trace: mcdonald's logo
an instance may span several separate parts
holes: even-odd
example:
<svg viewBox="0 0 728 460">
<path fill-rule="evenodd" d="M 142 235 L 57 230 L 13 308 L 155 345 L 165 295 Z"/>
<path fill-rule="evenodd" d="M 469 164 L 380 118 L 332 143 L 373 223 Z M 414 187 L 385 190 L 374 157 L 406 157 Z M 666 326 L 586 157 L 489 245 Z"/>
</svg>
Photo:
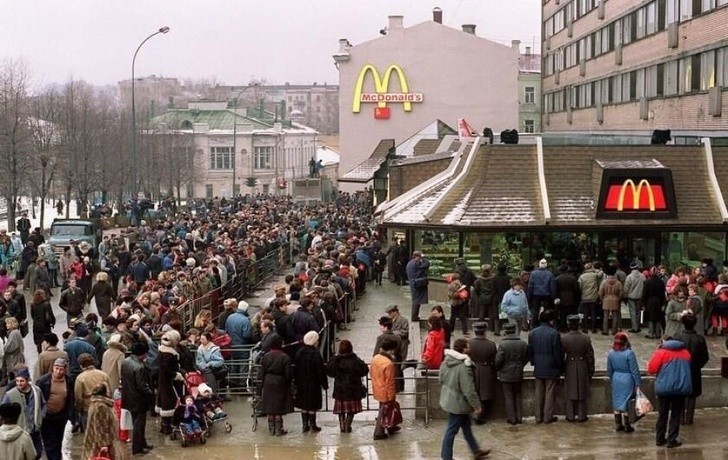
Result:
<svg viewBox="0 0 728 460">
<path fill-rule="evenodd" d="M 621 212 L 625 211 L 632 212 L 645 212 L 668 211 L 668 206 L 663 184 L 652 184 L 646 179 L 639 180 L 636 185 L 634 179 L 627 179 L 621 184 L 611 184 L 609 186 L 604 207 L 605 211 Z"/>
<path fill-rule="evenodd" d="M 377 103 L 374 114 L 377 119 L 385 119 L 389 118 L 390 112 L 387 106 L 388 103 L 402 103 L 404 112 L 410 112 L 412 109 L 412 103 L 419 103 L 423 102 L 423 94 L 410 92 L 407 79 L 401 67 L 395 64 L 390 65 L 385 71 L 382 77 L 376 67 L 371 64 L 367 64 L 360 71 L 354 91 L 352 106 L 352 113 L 359 113 L 361 109 L 361 103 Z M 398 78 L 400 92 L 388 92 L 391 78 L 395 72 Z M 368 74 L 372 75 L 374 86 L 374 92 L 363 92 L 364 83 Z"/>
</svg>

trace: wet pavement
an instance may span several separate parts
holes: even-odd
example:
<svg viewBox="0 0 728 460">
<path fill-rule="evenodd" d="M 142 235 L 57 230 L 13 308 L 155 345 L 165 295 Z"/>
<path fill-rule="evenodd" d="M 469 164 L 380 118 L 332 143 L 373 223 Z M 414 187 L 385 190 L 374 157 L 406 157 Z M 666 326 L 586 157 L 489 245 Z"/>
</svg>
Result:
<svg viewBox="0 0 728 460">
<path fill-rule="evenodd" d="M 261 417 L 257 432 L 253 432 L 250 400 L 246 397 L 234 397 L 225 407 L 233 428 L 230 434 L 225 433 L 222 424 L 214 426 L 212 435 L 206 445 L 194 445 L 182 448 L 179 442 L 158 434 L 158 419 L 148 418 L 147 440 L 156 447 L 145 459 L 231 459 L 344 460 L 439 459 L 440 442 L 447 423 L 443 420 L 431 420 L 426 427 L 423 420 L 414 420 L 414 410 L 403 410 L 405 419 L 402 433 L 381 441 L 372 441 L 375 410 L 358 414 L 354 422 L 354 433 L 339 434 L 337 417 L 329 412 L 321 413 L 318 420 L 324 431 L 317 434 L 301 433 L 300 416 L 292 413 L 284 418 L 289 434 L 283 437 L 272 437 L 267 432 L 267 421 Z M 681 435 L 684 445 L 676 450 L 654 447 L 654 413 L 637 423 L 637 432 L 628 435 L 614 433 L 612 415 L 591 416 L 588 423 L 571 425 L 563 421 L 549 425 L 536 425 L 533 419 L 526 419 L 524 425 L 513 427 L 500 420 L 494 420 L 483 426 L 474 426 L 474 432 L 482 447 L 492 449 L 491 458 L 498 459 L 664 459 L 728 459 L 728 441 L 723 428 L 728 417 L 728 408 L 698 410 L 693 426 L 683 427 Z M 356 322 L 348 324 L 352 330 L 340 333 L 339 337 L 351 340 L 357 353 L 367 362 L 371 358 L 376 337 L 380 332 L 376 322 L 388 304 L 398 303 L 405 317 L 409 317 L 408 289 L 385 282 L 383 287 L 369 286 L 365 297 L 359 301 Z M 79 459 L 83 435 L 72 435 L 67 427 L 64 449 L 68 458 Z M 640 360 L 644 363 L 657 343 L 638 336 L 631 341 Z M 597 354 L 598 368 L 603 369 L 610 338 L 591 334 Z M 719 357 L 726 355 L 723 337 L 710 338 L 711 362 L 708 366 L 719 367 Z M 254 308 L 272 295 L 271 287 L 282 280 L 276 279 L 249 301 Z M 65 316 L 57 306 L 58 292 L 54 290 L 53 306 L 58 319 L 56 333 L 61 334 L 65 328 Z M 455 443 L 455 459 L 472 459 L 460 435 Z M 32 370 L 37 358 L 30 334 L 25 340 L 27 359 Z M 419 344 L 410 347 L 410 358 L 419 355 Z M 403 407 L 409 407 L 406 395 L 402 400 Z M 422 317 L 430 310 L 423 307 Z M 411 338 L 416 339 L 418 333 L 414 330 Z"/>
</svg>

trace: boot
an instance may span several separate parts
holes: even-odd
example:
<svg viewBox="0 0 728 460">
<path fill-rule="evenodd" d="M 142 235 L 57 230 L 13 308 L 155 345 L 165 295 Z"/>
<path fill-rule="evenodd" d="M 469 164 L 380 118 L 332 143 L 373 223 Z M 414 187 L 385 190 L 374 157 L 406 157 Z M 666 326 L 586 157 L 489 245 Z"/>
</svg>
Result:
<svg viewBox="0 0 728 460">
<path fill-rule="evenodd" d="M 287 431 L 283 429 L 283 422 L 282 418 L 280 419 L 275 420 L 275 435 L 278 436 L 283 436 L 289 433 Z"/>
<path fill-rule="evenodd" d="M 302 433 L 306 433 L 310 431 L 309 418 L 309 414 L 305 412 L 301 412 L 302 426 Z"/>
<path fill-rule="evenodd" d="M 275 435 L 275 420 L 273 419 L 268 419 L 268 425 L 269 435 Z"/>
<path fill-rule="evenodd" d="M 340 432 L 342 433 L 346 433 L 346 414 L 342 413 L 341 412 L 338 416 L 340 428 Z"/>
<path fill-rule="evenodd" d="M 347 434 L 352 432 L 352 424 L 354 417 L 355 413 L 347 413 L 346 416 L 345 426 Z"/>
<path fill-rule="evenodd" d="M 310 428 L 312 432 L 319 432 L 323 429 L 316 425 L 316 420 L 317 414 L 315 413 L 311 413 L 310 415 L 309 413 Z"/>
<path fill-rule="evenodd" d="M 630 433 L 634 432 L 634 428 L 631 425 L 629 419 L 629 415 L 627 414 L 623 414 L 623 419 L 625 428 L 624 429 L 625 433 Z"/>
<path fill-rule="evenodd" d="M 386 433 L 384 428 L 380 423 L 379 418 L 375 418 L 375 429 L 373 439 L 376 440 L 387 439 L 388 437 L 387 433 Z"/>
<path fill-rule="evenodd" d="M 615 421 L 616 427 L 616 431 L 620 432 L 625 430 L 622 419 L 622 414 L 614 414 Z"/>
<path fill-rule="evenodd" d="M 489 456 L 490 450 L 491 449 L 479 449 L 478 451 L 474 453 L 474 459 L 476 460 L 480 460 L 485 459 Z"/>
</svg>

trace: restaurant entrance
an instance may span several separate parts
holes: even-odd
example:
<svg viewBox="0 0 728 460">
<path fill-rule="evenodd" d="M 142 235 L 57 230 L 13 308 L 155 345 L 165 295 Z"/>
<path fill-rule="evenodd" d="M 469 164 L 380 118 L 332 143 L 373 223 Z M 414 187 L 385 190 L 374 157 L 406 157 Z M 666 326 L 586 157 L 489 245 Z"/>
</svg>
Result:
<svg viewBox="0 0 728 460">
<path fill-rule="evenodd" d="M 604 232 L 599 235 L 598 242 L 598 260 L 618 260 L 621 267 L 627 268 L 635 258 L 641 261 L 643 267 L 648 267 L 660 263 L 660 248 L 661 236 L 660 232 L 642 232 L 638 233 L 614 232 Z"/>
</svg>

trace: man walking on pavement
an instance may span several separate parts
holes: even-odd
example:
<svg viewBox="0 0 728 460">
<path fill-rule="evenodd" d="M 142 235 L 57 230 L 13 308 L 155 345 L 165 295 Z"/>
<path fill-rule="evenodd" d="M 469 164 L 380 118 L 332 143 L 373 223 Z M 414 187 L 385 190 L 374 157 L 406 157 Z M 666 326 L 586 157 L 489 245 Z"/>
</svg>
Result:
<svg viewBox="0 0 728 460">
<path fill-rule="evenodd" d="M 152 450 L 153 446 L 148 444 L 145 437 L 146 421 L 146 414 L 150 409 L 154 395 L 150 382 L 149 373 L 144 363 L 149 347 L 145 342 L 135 342 L 131 348 L 131 355 L 123 361 L 121 371 L 122 399 L 122 408 L 127 410 L 131 413 L 133 422 L 132 443 L 132 455 L 143 455 Z"/>
<path fill-rule="evenodd" d="M 35 385 L 31 384 L 30 374 L 28 368 L 22 368 L 15 373 L 15 382 L 16 386 L 8 391 L 2 398 L 2 404 L 13 403 L 18 403 L 21 407 L 21 414 L 18 422 L 18 426 L 29 434 L 36 451 L 35 459 L 40 459 L 43 451 L 42 439 L 40 430 L 43 422 L 43 417 L 46 411 L 46 403 L 39 388 Z"/>
<path fill-rule="evenodd" d="M 46 455 L 48 460 L 62 460 L 62 445 L 65 428 L 69 420 L 74 419 L 74 388 L 71 380 L 67 373 L 67 360 L 63 358 L 57 358 L 53 364 L 50 372 L 42 375 L 37 380 L 37 385 L 46 401 L 46 413 L 41 428 L 41 435 Z"/>
<path fill-rule="evenodd" d="M 590 383 L 595 371 L 595 360 L 593 347 L 589 336 L 579 331 L 580 319 L 579 315 L 569 315 L 567 321 L 569 332 L 561 338 L 565 364 L 564 397 L 566 404 L 566 420 L 570 422 L 584 422 L 588 420 L 587 413 Z"/>
<path fill-rule="evenodd" d="M 644 283 L 646 279 L 639 269 L 637 262 L 631 262 L 630 267 L 631 271 L 625 280 L 623 292 L 627 300 L 631 322 L 631 326 L 630 333 L 637 333 L 641 332 L 640 321 L 641 305 Z"/>
<path fill-rule="evenodd" d="M 36 458 L 36 451 L 31 437 L 17 424 L 21 416 L 22 408 L 20 404 L 16 403 L 0 404 L 0 458 L 8 459 L 27 460 L 32 460 Z"/>
<path fill-rule="evenodd" d="M 540 325 L 529 333 L 528 342 L 529 358 L 534 367 L 535 387 L 535 409 L 536 423 L 552 423 L 557 421 L 557 417 L 554 415 L 557 383 L 561 374 L 563 355 L 560 333 L 553 327 L 554 316 L 552 310 L 547 310 L 541 313 Z"/>
<path fill-rule="evenodd" d="M 467 339 L 457 339 L 453 345 L 453 349 L 445 350 L 445 358 L 440 367 L 440 376 L 441 390 L 439 403 L 442 409 L 448 413 L 448 422 L 441 445 L 441 460 L 453 460 L 453 448 L 455 437 L 462 427 L 464 438 L 476 460 L 485 459 L 489 454 L 491 450 L 481 450 L 472 432 L 471 419 L 471 412 L 478 416 L 482 411 L 480 400 L 475 388 L 473 364 L 469 356 L 470 348 Z"/>
<path fill-rule="evenodd" d="M 412 322 L 419 322 L 419 311 L 422 304 L 428 303 L 428 271 L 430 264 L 420 251 L 414 251 L 412 259 L 406 265 L 406 272 L 409 283 L 412 304 L 411 319 Z"/>
<path fill-rule="evenodd" d="M 27 243 L 30 235 L 31 224 L 27 211 L 23 211 L 20 218 L 17 222 L 16 228 L 20 234 L 21 240 L 24 247 Z"/>
</svg>

